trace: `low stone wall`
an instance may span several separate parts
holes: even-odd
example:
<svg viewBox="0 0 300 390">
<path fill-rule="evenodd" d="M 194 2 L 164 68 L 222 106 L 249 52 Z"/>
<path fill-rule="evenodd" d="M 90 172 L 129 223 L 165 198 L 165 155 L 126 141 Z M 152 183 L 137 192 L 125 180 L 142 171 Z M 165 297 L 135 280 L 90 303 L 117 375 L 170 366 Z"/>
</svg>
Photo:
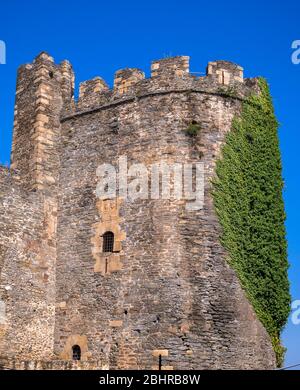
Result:
<svg viewBox="0 0 300 390">
<path fill-rule="evenodd" d="M 105 369 L 105 367 L 102 367 L 101 361 L 65 361 L 61 360 L 45 361 L 23 361 L 12 359 L 0 359 L 0 370 L 94 370 Z"/>
</svg>

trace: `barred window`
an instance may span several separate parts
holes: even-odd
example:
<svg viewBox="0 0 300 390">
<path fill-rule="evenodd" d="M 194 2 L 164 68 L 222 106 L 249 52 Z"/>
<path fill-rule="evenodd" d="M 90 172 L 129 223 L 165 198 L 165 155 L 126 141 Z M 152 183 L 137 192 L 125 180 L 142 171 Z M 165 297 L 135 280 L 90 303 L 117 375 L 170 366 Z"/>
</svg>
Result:
<svg viewBox="0 0 300 390">
<path fill-rule="evenodd" d="M 79 345 L 74 345 L 72 348 L 72 356 L 73 360 L 77 360 L 77 361 L 81 360 L 81 349 Z"/>
<path fill-rule="evenodd" d="M 111 232 L 106 232 L 103 236 L 103 252 L 113 252 L 114 244 L 114 234 Z"/>
</svg>

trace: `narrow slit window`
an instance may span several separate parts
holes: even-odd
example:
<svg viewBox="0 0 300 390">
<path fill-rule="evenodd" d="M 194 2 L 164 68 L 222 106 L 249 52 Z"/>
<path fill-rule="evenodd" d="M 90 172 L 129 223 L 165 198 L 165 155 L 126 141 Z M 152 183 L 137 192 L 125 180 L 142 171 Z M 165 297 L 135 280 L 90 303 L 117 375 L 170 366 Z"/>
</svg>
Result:
<svg viewBox="0 0 300 390">
<path fill-rule="evenodd" d="M 221 74 L 222 83 L 224 86 L 225 82 L 225 73 L 223 70 Z"/>
<path fill-rule="evenodd" d="M 103 236 L 103 252 L 107 253 L 112 252 L 113 252 L 114 244 L 114 234 L 111 232 L 106 232 Z"/>
<path fill-rule="evenodd" d="M 79 361 L 80 359 L 81 361 L 81 349 L 79 345 L 74 345 L 72 348 L 72 356 L 73 360 Z"/>
<path fill-rule="evenodd" d="M 158 370 L 162 370 L 162 355 L 159 355 Z"/>
</svg>

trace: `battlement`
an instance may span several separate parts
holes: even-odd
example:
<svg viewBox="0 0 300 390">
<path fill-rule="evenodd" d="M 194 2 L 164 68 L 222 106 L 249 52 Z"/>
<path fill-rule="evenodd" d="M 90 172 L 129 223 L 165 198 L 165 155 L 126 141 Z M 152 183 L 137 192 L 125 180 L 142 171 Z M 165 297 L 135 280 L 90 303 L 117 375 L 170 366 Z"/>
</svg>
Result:
<svg viewBox="0 0 300 390">
<path fill-rule="evenodd" d="M 226 88 L 233 87 L 236 92 L 236 96 L 241 98 L 250 93 L 253 88 L 252 84 L 244 81 L 243 72 L 243 68 L 237 64 L 227 61 L 219 61 L 209 62 L 206 69 L 206 73 L 203 72 L 203 76 L 198 76 L 199 72 L 190 72 L 189 56 L 176 56 L 153 61 L 151 65 L 151 74 L 150 78 L 146 78 L 144 72 L 137 68 L 129 68 L 121 69 L 115 72 L 114 80 L 112 89 L 109 88 L 107 84 L 100 76 L 90 80 L 80 83 L 79 100 L 71 110 L 67 110 L 66 115 L 67 116 L 82 110 L 94 109 L 95 107 L 108 104 L 120 99 L 124 100 L 127 97 L 137 97 L 158 92 L 180 90 L 196 90 L 211 93 L 223 93 Z"/>
<path fill-rule="evenodd" d="M 145 74 L 141 70 L 134 68 L 128 68 L 119 70 L 115 73 L 114 84 L 115 92 L 121 94 L 127 93 L 130 88 L 131 87 L 135 84 L 141 80 L 145 79 Z"/>
<path fill-rule="evenodd" d="M 229 85 L 232 81 L 243 82 L 243 68 L 240 66 L 228 61 L 217 61 L 213 62 L 209 62 L 207 68 L 207 76 L 217 79 L 217 81 L 221 84 L 225 85 Z"/>
<path fill-rule="evenodd" d="M 74 75 L 71 64 L 66 60 L 57 65 L 52 56 L 45 52 L 41 52 L 34 60 L 32 64 L 27 64 L 20 67 L 18 77 L 17 96 L 24 91 L 25 87 L 32 80 L 35 85 L 42 83 L 40 90 L 37 103 L 44 104 L 49 103 L 49 90 L 46 84 L 56 83 L 63 100 L 63 105 L 61 111 L 64 116 L 83 110 L 103 105 L 126 96 L 138 96 L 163 90 L 196 89 L 213 93 L 219 91 L 221 86 L 234 86 L 240 98 L 254 88 L 252 84 L 244 80 L 242 67 L 234 63 L 222 60 L 209 62 L 202 76 L 197 76 L 202 72 L 190 72 L 189 56 L 178 56 L 165 58 L 153 61 L 151 65 L 151 78 L 145 78 L 145 73 L 137 68 L 128 68 L 117 70 L 115 73 L 112 90 L 100 76 L 80 83 L 79 88 L 79 97 L 76 103 L 74 99 Z"/>
<path fill-rule="evenodd" d="M 104 80 L 99 77 L 95 77 L 94 79 L 83 82 L 80 84 L 79 95 L 79 99 L 91 95 L 89 94 L 105 91 L 109 89 L 107 85 Z"/>
<path fill-rule="evenodd" d="M 94 79 L 82 82 L 79 87 L 79 97 L 77 106 L 80 110 L 91 106 L 94 104 L 100 105 L 106 103 L 106 93 L 110 93 L 110 89 L 104 80 L 100 77 L 95 77 Z"/>
<path fill-rule="evenodd" d="M 21 65 L 18 70 L 17 89 L 16 93 L 18 98 L 21 93 L 25 92 L 25 86 L 29 86 L 32 82 L 34 86 L 38 86 L 42 85 L 35 94 L 38 99 L 49 99 L 50 86 L 59 89 L 62 95 L 64 105 L 68 105 L 72 103 L 74 96 L 74 74 L 72 66 L 69 61 L 65 60 L 58 64 L 56 64 L 52 56 L 45 52 L 42 52 L 33 60 L 32 64 Z M 38 100 L 37 103 L 41 103 L 41 100 Z M 45 100 L 42 101 L 46 104 Z M 44 109 L 40 110 L 44 112 Z"/>
<path fill-rule="evenodd" d="M 151 76 L 147 79 L 144 72 L 137 68 L 128 68 L 116 70 L 112 89 L 100 76 L 80 83 L 78 102 L 74 98 L 74 73 L 71 64 L 66 60 L 57 65 L 52 56 L 45 52 L 41 52 L 34 60 L 32 64 L 27 64 L 19 67 L 16 97 L 13 146 L 12 151 L 12 168 L 20 170 L 20 174 L 29 188 L 37 189 L 48 188 L 57 184 L 59 164 L 59 145 L 61 121 L 93 110 L 157 94 L 190 92 L 221 95 L 225 97 L 242 99 L 255 89 L 255 83 L 244 82 L 243 73 L 243 68 L 236 64 L 226 61 L 219 61 L 209 62 L 205 75 L 199 77 L 196 73 L 190 72 L 189 57 L 183 56 L 171 57 L 153 61 L 151 65 Z"/>
<path fill-rule="evenodd" d="M 153 61 L 151 67 L 151 77 L 165 76 L 168 77 L 182 77 L 189 73 L 189 56 L 178 56 L 176 57 L 172 57 L 159 60 Z"/>
</svg>

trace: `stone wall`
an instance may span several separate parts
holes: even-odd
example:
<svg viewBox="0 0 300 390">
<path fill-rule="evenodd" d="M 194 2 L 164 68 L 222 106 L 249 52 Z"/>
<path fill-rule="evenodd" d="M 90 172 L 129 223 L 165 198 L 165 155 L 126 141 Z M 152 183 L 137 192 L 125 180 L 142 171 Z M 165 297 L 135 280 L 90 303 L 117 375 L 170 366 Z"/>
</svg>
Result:
<svg viewBox="0 0 300 390">
<path fill-rule="evenodd" d="M 68 364 L 60 366 L 59 362 L 72 360 L 72 345 L 80 345 L 83 368 L 90 362 L 101 361 L 101 367 L 113 369 L 158 369 L 160 358 L 163 369 L 272 368 L 276 365 L 269 337 L 248 302 L 235 274 L 226 263 L 226 254 L 219 241 L 220 227 L 214 211 L 211 193 L 211 183 L 217 158 L 234 116 L 240 112 L 242 99 L 257 89 L 255 79 L 244 81 L 242 67 L 221 60 L 208 64 L 206 77 L 197 77 L 190 73 L 188 56 L 153 61 L 151 78 L 145 79 L 143 72 L 135 68 L 117 71 L 113 90 L 99 77 L 81 84 L 78 103 L 73 101 L 73 74 L 70 64 L 65 62 L 58 67 L 44 52 L 33 64 L 22 67 L 17 95 L 17 108 L 13 152 L 13 167 L 19 170 L 18 186 L 6 175 L 1 176 L 1 210 L 4 216 L 0 221 L 1 286 L 7 314 L 0 350 L 2 356 L 17 356 L 19 361 L 30 360 L 34 368 L 40 367 L 38 361 L 53 361 L 54 366 L 69 369 Z M 103 200 L 96 199 L 97 169 L 102 163 L 118 164 L 119 156 L 126 156 L 129 168 L 133 162 L 148 165 L 159 162 L 180 163 L 204 162 L 205 171 L 205 201 L 203 210 L 187 211 L 185 200 L 141 199 L 129 202 L 125 199 Z M 103 234 L 111 230 L 116 236 L 112 254 L 103 253 Z M 200 130 L 196 137 L 190 137 L 186 131 L 190 123 L 197 123 Z M 24 363 L 17 363 L 14 368 L 25 368 Z"/>
<path fill-rule="evenodd" d="M 72 105 L 73 91 L 73 73 L 70 65 L 65 61 L 59 66 L 55 65 L 53 58 L 45 53 L 41 53 L 32 64 L 28 64 L 20 67 L 18 73 L 15 109 L 14 132 L 11 161 L 11 167 L 19 171 L 23 182 L 26 188 L 42 190 L 48 188 L 54 190 L 58 179 L 59 157 L 58 151 L 60 135 L 60 116 L 63 106 L 68 107 Z"/>
<path fill-rule="evenodd" d="M 106 364 L 111 368 L 158 368 L 159 354 L 164 368 L 265 368 L 274 366 L 274 355 L 267 335 L 246 299 L 235 274 L 226 263 L 226 255 L 219 242 L 220 228 L 213 209 L 210 183 L 225 134 L 230 128 L 233 116 L 239 112 L 242 98 L 251 91 L 249 82 L 243 83 L 242 68 L 223 62 L 213 63 L 207 77 L 197 78 L 188 73 L 188 57 L 155 61 L 152 66 L 152 78 L 144 79 L 140 71 L 127 69 L 116 73 L 115 89 L 108 93 L 106 88 L 94 93 L 95 102 L 103 94 L 102 105 L 82 110 L 80 106 L 62 119 L 62 144 L 58 227 L 57 300 L 63 302 L 63 309 L 56 315 L 55 352 L 59 354 L 71 334 L 83 334 L 88 338 L 90 356 L 94 360 L 100 351 Z M 186 212 L 185 201 L 151 200 L 137 200 L 133 202 L 121 202 L 117 216 L 107 223 L 106 215 L 95 196 L 97 167 L 105 162 L 117 166 L 119 156 L 127 156 L 129 166 L 133 163 L 151 164 L 162 160 L 171 163 L 203 161 L 205 168 L 205 208 L 197 212 Z M 112 266 L 113 272 L 104 272 L 105 254 L 101 254 L 101 236 L 105 230 L 110 231 L 123 231 L 122 249 L 107 260 Z M 196 139 L 192 139 L 184 132 L 192 120 L 200 125 L 201 131 Z M 214 75 L 221 69 L 230 75 L 224 79 Z M 93 93 L 88 96 L 91 103 Z"/>
<path fill-rule="evenodd" d="M 34 360 L 29 360 L 25 361 L 13 359 L 0 359 L 0 370 L 93 370 L 106 369 L 101 365 L 101 361 L 77 361 L 55 360 L 50 361 L 44 360 L 40 361 Z"/>
<path fill-rule="evenodd" d="M 56 211 L 51 199 L 40 193 L 28 192 L 23 189 L 18 175 L 11 171 L 0 169 L 0 176 L 0 265 L 0 296 L 2 312 L 0 327 L 0 356 L 28 359 L 48 359 L 53 357 L 55 299 L 55 247 Z"/>
</svg>

